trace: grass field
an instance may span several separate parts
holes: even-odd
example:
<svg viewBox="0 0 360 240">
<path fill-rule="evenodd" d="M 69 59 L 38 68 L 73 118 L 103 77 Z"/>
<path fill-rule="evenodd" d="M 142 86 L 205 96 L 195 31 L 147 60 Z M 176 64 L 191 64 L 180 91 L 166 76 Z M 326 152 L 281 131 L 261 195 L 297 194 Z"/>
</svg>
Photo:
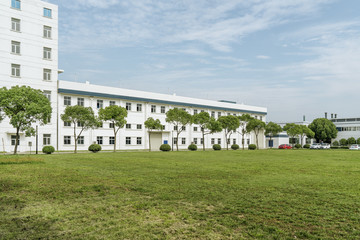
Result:
<svg viewBox="0 0 360 240">
<path fill-rule="evenodd" d="M 159 152 L 76 154 L 66 154 L 29 156 L 0 156 L 0 239 L 250 239 L 360 239 L 360 152 L 345 150 L 314 151 L 308 150 L 260 150 L 256 151 Z"/>
</svg>

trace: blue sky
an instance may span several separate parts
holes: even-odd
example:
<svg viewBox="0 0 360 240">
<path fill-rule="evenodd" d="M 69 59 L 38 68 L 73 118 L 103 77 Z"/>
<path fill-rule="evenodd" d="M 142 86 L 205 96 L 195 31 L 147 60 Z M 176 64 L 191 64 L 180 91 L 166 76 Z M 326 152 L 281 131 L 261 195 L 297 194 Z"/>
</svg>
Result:
<svg viewBox="0 0 360 240">
<path fill-rule="evenodd" d="M 268 107 L 268 120 L 281 122 L 286 121 L 301 121 L 304 114 L 308 120 L 323 116 L 324 112 L 337 113 L 339 117 L 360 117 L 357 107 L 360 88 L 360 1 L 352 0 L 240 0 L 196 0 L 110 0 L 106 1 L 92 0 L 48 0 L 59 5 L 59 68 L 66 70 L 59 78 L 63 80 L 85 82 L 125 88 L 150 91 L 216 100 L 224 99 L 251 105 Z"/>
</svg>

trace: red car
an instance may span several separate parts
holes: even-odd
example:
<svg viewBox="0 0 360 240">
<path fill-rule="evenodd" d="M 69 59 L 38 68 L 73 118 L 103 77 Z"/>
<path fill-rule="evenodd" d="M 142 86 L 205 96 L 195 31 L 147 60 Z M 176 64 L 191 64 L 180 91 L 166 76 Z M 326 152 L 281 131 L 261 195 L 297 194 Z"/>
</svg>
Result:
<svg viewBox="0 0 360 240">
<path fill-rule="evenodd" d="M 281 149 L 292 149 L 292 146 L 291 146 L 287 144 L 281 144 L 281 146 L 280 144 L 278 148 Z"/>
</svg>

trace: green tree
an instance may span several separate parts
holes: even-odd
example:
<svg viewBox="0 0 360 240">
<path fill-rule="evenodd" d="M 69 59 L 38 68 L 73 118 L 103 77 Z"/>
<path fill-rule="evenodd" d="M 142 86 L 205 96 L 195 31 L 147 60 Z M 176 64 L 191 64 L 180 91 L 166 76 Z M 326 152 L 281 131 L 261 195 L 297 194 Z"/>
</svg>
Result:
<svg viewBox="0 0 360 240">
<path fill-rule="evenodd" d="M 265 135 L 268 135 L 270 137 L 270 141 L 271 141 L 273 136 L 275 136 L 281 132 L 282 132 L 282 127 L 279 125 L 273 122 L 268 122 L 270 123 L 266 124 L 265 129 Z"/>
<path fill-rule="evenodd" d="M 360 136 L 358 139 L 357 137 L 356 143 L 359 144 L 360 144 Z"/>
<path fill-rule="evenodd" d="M 329 120 L 325 118 L 318 118 L 314 120 L 313 121 L 309 126 L 309 127 L 315 134 L 314 138 L 319 142 L 321 141 L 330 143 L 332 139 L 337 137 L 337 132 L 338 132 L 334 123 Z"/>
<path fill-rule="evenodd" d="M 26 136 L 35 136 L 35 130 L 32 126 L 32 124 L 37 122 L 41 125 L 47 124 L 51 116 L 52 110 L 50 102 L 41 90 L 37 90 L 27 86 L 15 86 L 10 89 L 4 88 L 0 89 L 0 107 L 6 116 L 10 119 L 10 123 L 16 130 L 16 140 L 14 150 L 14 154 L 16 154 L 19 141 L 19 136 L 20 132 L 25 132 Z"/>
<path fill-rule="evenodd" d="M 225 133 L 226 143 L 226 147 L 228 151 L 228 146 L 230 142 L 230 138 L 233 132 L 234 133 L 238 129 L 240 125 L 240 121 L 239 120 L 236 116 L 230 115 L 226 116 L 222 116 L 218 118 L 219 123 L 220 122 L 223 129 Z"/>
<path fill-rule="evenodd" d="M 173 108 L 173 109 L 168 110 L 166 114 L 166 122 L 173 124 L 175 126 L 176 136 L 176 142 L 177 152 L 178 150 L 178 140 L 180 133 L 184 130 L 186 126 L 192 123 L 192 115 L 189 114 L 189 113 L 182 109 L 177 108 Z"/>
<path fill-rule="evenodd" d="M 300 125 L 298 125 L 294 123 L 288 123 L 283 127 L 284 131 L 286 131 L 288 136 L 293 139 L 295 139 L 295 137 L 301 134 L 301 129 Z"/>
<path fill-rule="evenodd" d="M 61 119 L 65 122 L 70 122 L 73 126 L 73 135 L 75 143 L 75 148 L 74 153 L 77 153 L 77 143 L 79 138 L 83 132 L 84 130 L 91 129 L 99 127 L 101 123 L 96 117 L 91 107 L 87 107 L 75 105 L 76 106 L 67 106 L 65 109 L 64 114 L 61 115 Z M 78 132 L 77 134 L 77 126 L 80 130 L 79 134 Z"/>
<path fill-rule="evenodd" d="M 121 107 L 116 105 L 112 105 L 106 107 L 99 110 L 99 119 L 103 121 L 110 121 L 113 127 L 114 139 L 114 150 L 112 151 L 116 152 L 117 133 L 120 129 L 124 127 L 124 125 L 128 122 L 124 119 L 127 117 L 127 110 L 123 107 Z"/>
<path fill-rule="evenodd" d="M 149 136 L 149 151 L 151 151 L 151 133 L 155 130 L 163 130 L 163 127 L 159 119 L 156 119 L 156 120 L 151 117 L 150 117 L 144 122 L 145 128 L 149 129 L 148 130 Z"/>
<path fill-rule="evenodd" d="M 238 116 L 238 117 L 240 121 L 240 125 L 239 128 L 240 126 L 239 130 L 240 129 L 239 133 L 241 134 L 242 138 L 242 148 L 244 151 L 245 141 L 245 135 L 249 133 L 246 128 L 247 123 L 252 119 L 254 118 L 252 117 L 248 114 L 244 114 L 240 116 Z"/>
<path fill-rule="evenodd" d="M 258 119 L 254 119 L 254 118 L 250 120 L 246 126 L 246 128 L 247 132 L 251 132 L 253 131 L 255 135 L 256 139 L 256 143 L 257 149 L 259 149 L 258 140 L 258 136 L 260 133 L 260 132 L 264 130 L 266 125 L 265 122 L 262 121 Z"/>
<path fill-rule="evenodd" d="M 348 145 L 355 144 L 356 144 L 356 141 L 354 137 L 351 137 L 347 139 Z"/>
<path fill-rule="evenodd" d="M 301 141 L 301 146 L 303 146 L 303 139 L 306 135 L 306 137 L 311 139 L 314 138 L 315 134 L 315 133 L 305 125 L 299 125 L 299 133 Z"/>
<path fill-rule="evenodd" d="M 349 144 L 348 143 L 347 139 L 343 138 L 341 140 L 340 138 L 340 142 L 339 140 L 341 146 L 345 146 Z"/>
<path fill-rule="evenodd" d="M 217 132 L 221 132 L 222 130 L 221 124 L 215 118 L 211 117 L 210 117 L 209 113 L 205 112 L 201 112 L 199 113 L 194 115 L 193 118 L 193 123 L 199 125 L 200 129 L 201 128 L 203 143 L 203 151 L 205 151 L 205 135 L 210 134 L 216 133 Z"/>
</svg>

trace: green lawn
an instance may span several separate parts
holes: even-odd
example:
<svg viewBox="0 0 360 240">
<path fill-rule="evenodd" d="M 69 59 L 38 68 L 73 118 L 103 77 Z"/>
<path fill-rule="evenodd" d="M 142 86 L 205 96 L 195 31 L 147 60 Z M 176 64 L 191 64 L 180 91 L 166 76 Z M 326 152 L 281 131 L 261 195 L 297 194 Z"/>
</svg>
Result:
<svg viewBox="0 0 360 240">
<path fill-rule="evenodd" d="M 360 151 L 338 150 L 284 150 L 239 151 L 175 152 L 160 152 L 75 154 L 40 155 L 35 157 L 19 156 L 0 156 L 0 239 L 194 239 L 360 239 Z"/>
</svg>

